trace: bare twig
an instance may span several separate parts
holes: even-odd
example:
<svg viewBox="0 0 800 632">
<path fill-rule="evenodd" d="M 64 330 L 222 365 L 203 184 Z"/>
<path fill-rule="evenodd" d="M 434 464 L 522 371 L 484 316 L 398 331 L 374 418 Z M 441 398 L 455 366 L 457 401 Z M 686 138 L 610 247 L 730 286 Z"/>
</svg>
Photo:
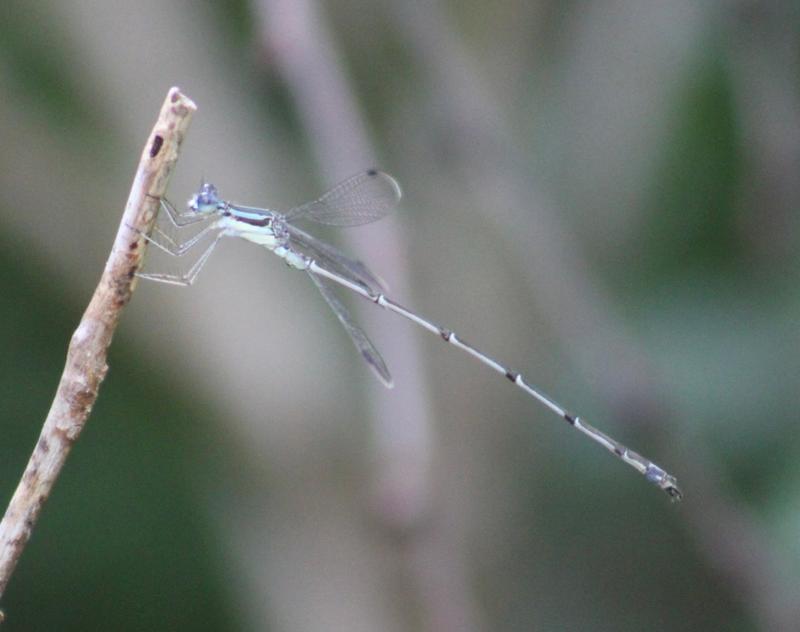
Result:
<svg viewBox="0 0 800 632">
<path fill-rule="evenodd" d="M 98 286 L 70 342 L 65 367 L 54 399 L 38 440 L 19 484 L 0 524 L 0 597 L 2 595 L 71 448 L 83 429 L 108 368 L 106 363 L 107 353 L 122 310 L 129 301 L 135 286 L 135 274 L 142 264 L 145 247 L 144 235 L 151 226 L 158 209 L 159 199 L 164 193 L 182 141 L 196 106 L 176 88 L 172 88 L 168 93 L 155 126 L 145 145 L 117 235 Z"/>
</svg>

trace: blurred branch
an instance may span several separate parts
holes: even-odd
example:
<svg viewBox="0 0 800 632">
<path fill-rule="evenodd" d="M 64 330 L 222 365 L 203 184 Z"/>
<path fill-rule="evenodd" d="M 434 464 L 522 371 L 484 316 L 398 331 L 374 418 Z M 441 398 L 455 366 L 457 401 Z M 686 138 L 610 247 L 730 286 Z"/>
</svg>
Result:
<svg viewBox="0 0 800 632">
<path fill-rule="evenodd" d="M 439 2 L 418 3 L 384 2 L 418 67 L 427 77 L 429 89 L 436 102 L 437 123 L 443 127 L 470 196 L 488 210 L 483 217 L 496 223 L 512 248 L 539 307 L 572 361 L 582 370 L 612 361 L 617 370 L 592 373 L 592 379 L 599 382 L 601 391 L 626 420 L 648 423 L 649 430 L 658 426 L 662 416 L 645 358 L 614 311 L 612 302 L 593 279 L 579 247 L 563 224 L 560 210 L 542 191 L 529 167 L 530 161 L 520 146 L 519 135 L 508 121 L 507 113 L 483 78 L 478 66 Z"/>
<path fill-rule="evenodd" d="M 369 166 L 376 166 L 376 152 L 368 136 L 362 117 L 331 37 L 313 1 L 265 0 L 262 4 L 264 46 L 292 93 L 319 166 L 329 184 Z M 373 399 L 374 436 L 378 453 L 377 464 L 382 469 L 378 505 L 381 521 L 393 528 L 406 529 L 421 519 L 429 504 L 429 484 L 427 470 L 432 437 L 423 367 L 417 343 L 412 333 L 394 328 L 384 347 L 402 379 L 394 394 L 375 389 Z M 392 286 L 399 295 L 407 295 L 409 284 L 406 262 L 408 249 L 401 227 L 385 221 L 371 228 L 371 240 L 361 240 L 353 233 L 345 237 L 366 260 L 379 259 L 392 274 Z M 385 320 L 372 310 L 366 315 L 374 329 L 386 328 Z M 404 397 L 398 398 L 395 393 L 402 389 Z"/>
<path fill-rule="evenodd" d="M 135 273 L 142 265 L 146 243 L 143 236 L 150 228 L 158 210 L 159 199 L 164 194 L 172 170 L 177 160 L 179 149 L 196 106 L 175 87 L 168 92 L 157 121 L 145 145 L 114 244 L 97 288 L 70 342 L 64 371 L 38 441 L 0 525 L 0 597 L 6 588 L 17 562 L 29 539 L 44 504 L 47 500 L 71 449 L 84 427 L 107 371 L 107 352 L 122 311 L 131 298 L 135 285 Z"/>
<path fill-rule="evenodd" d="M 486 216 L 499 222 L 525 269 L 531 285 L 560 339 L 580 367 L 592 366 L 599 353 L 614 358 L 615 370 L 599 374 L 604 395 L 626 419 L 645 422 L 649 431 L 659 433 L 666 448 L 666 462 L 687 482 L 689 497 L 697 500 L 685 504 L 687 519 L 704 554 L 748 606 L 769 629 L 790 630 L 797 623 L 798 609 L 792 594 L 794 586 L 786 590 L 772 545 L 761 530 L 720 486 L 716 469 L 699 449 L 687 450 L 679 439 L 660 386 L 647 369 L 647 358 L 612 308 L 612 303 L 590 278 L 588 269 L 558 218 L 558 209 L 544 198 L 535 183 L 499 103 L 482 81 L 478 69 L 457 34 L 453 31 L 439 3 L 385 3 L 409 42 L 408 49 L 418 56 L 418 66 L 428 72 L 430 85 L 447 109 L 446 121 L 453 121 L 452 140 L 476 197 L 485 196 L 486 206 L 496 211 Z M 794 139 L 796 134 L 786 135 L 786 125 L 778 128 L 781 134 Z"/>
<path fill-rule="evenodd" d="M 438 630 L 469 630 L 477 627 L 475 610 L 458 556 L 451 548 L 441 545 L 448 539 L 434 529 L 418 529 L 434 506 L 430 468 L 435 448 L 424 372 L 417 342 L 410 331 L 394 328 L 387 344 L 388 354 L 401 377 L 393 397 L 383 391 L 372 396 L 373 437 L 377 475 L 372 509 L 379 522 L 396 537 L 407 572 L 407 576 L 430 628 Z M 309 136 L 318 165 L 329 182 L 374 164 L 376 154 L 332 37 L 318 5 L 312 0 L 264 0 L 259 4 L 265 53 L 275 64 L 293 96 L 303 124 Z M 348 235 L 347 240 L 368 259 L 380 259 L 384 267 L 391 271 L 394 291 L 401 296 L 409 295 L 407 263 L 408 246 L 401 225 L 384 222 L 382 226 L 376 226 L 369 241 Z M 374 313 L 367 317 L 377 330 L 385 326 Z"/>
</svg>

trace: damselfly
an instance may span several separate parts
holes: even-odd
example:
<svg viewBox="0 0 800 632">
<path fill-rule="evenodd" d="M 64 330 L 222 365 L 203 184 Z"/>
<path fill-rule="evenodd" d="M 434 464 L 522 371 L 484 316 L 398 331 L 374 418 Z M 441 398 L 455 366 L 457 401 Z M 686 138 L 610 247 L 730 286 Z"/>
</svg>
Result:
<svg viewBox="0 0 800 632">
<path fill-rule="evenodd" d="M 682 495 L 675 478 L 660 467 L 567 411 L 525 381 L 523 377 L 464 341 L 453 332 L 404 307 L 385 296 L 382 281 L 363 264 L 297 227 L 294 223 L 304 220 L 332 226 L 349 227 L 370 223 L 386 216 L 398 203 L 402 193 L 398 184 L 389 174 L 372 169 L 358 174 L 340 183 L 318 199 L 283 213 L 263 208 L 244 206 L 221 199 L 215 186 L 206 181 L 189 201 L 187 210 L 181 213 L 165 200 L 160 201 L 168 225 L 177 230 L 194 224 L 200 230 L 184 241 L 175 239 L 157 226 L 147 240 L 171 256 L 181 257 L 190 252 L 201 252 L 185 274 L 139 273 L 141 278 L 187 286 L 193 283 L 222 237 L 240 237 L 268 249 L 281 258 L 291 267 L 306 272 L 346 330 L 359 352 L 384 385 L 391 388 L 392 378 L 381 355 L 335 294 L 332 282 L 352 291 L 364 298 L 409 320 L 469 354 L 500 374 L 587 436 L 608 450 L 667 493 L 674 500 L 680 500 Z"/>
</svg>

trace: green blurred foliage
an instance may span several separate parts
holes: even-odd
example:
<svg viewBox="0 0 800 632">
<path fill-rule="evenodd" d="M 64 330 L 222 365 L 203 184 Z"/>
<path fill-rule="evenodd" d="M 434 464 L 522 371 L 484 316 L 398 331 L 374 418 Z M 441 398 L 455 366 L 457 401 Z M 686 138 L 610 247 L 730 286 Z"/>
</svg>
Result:
<svg viewBox="0 0 800 632">
<path fill-rule="evenodd" d="M 110 369 L 87 427 L 66 465 L 4 597 L 8 612 L 4 628 L 10 631 L 81 630 L 238 630 L 214 533 L 198 504 L 209 491 L 204 487 L 220 468 L 221 451 L 208 431 L 210 420 L 200 407 L 176 396 L 167 373 L 143 366 L 134 348 L 115 344 L 109 358 Z M 83 297 L 71 296 L 55 283 L 53 271 L 31 259 L 22 246 L 4 239 L 0 251 L 0 329 L 4 353 L 0 355 L 0 417 L 4 419 L 0 447 L 0 486 L 3 498 L 10 498 L 40 430 L 62 370 L 67 343 L 81 315 Z"/>
</svg>

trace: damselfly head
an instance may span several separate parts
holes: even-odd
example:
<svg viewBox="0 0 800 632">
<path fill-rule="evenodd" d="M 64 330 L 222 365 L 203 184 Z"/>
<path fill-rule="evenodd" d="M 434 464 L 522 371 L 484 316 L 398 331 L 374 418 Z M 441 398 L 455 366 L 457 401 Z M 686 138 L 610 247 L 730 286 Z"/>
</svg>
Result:
<svg viewBox="0 0 800 632">
<path fill-rule="evenodd" d="M 208 213 L 212 213 L 219 209 L 221 203 L 217 189 L 213 184 L 207 182 L 203 182 L 198 192 L 193 195 L 188 201 L 188 205 L 189 209 L 195 212 L 204 214 Z"/>
</svg>

